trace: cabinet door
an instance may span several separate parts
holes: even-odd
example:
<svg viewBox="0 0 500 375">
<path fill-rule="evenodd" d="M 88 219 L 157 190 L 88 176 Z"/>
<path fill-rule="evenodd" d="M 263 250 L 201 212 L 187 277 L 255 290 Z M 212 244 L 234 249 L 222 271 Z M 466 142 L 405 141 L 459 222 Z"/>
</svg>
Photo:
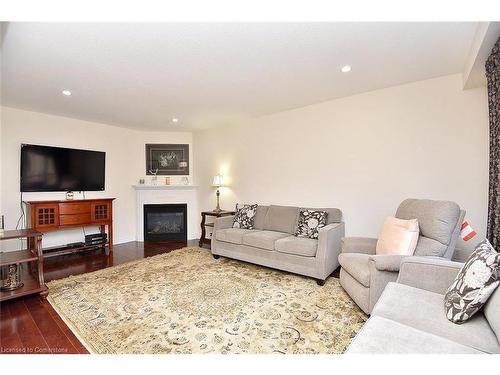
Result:
<svg viewBox="0 0 500 375">
<path fill-rule="evenodd" d="M 40 229 L 42 230 L 47 229 L 54 228 L 59 226 L 59 209 L 58 204 L 41 204 L 34 207 L 33 221 L 33 225 L 35 229 Z"/>
<path fill-rule="evenodd" d="M 111 217 L 111 202 L 107 201 L 95 201 L 97 202 L 92 202 L 91 207 L 91 219 L 93 222 L 104 221 L 109 221 Z"/>
</svg>

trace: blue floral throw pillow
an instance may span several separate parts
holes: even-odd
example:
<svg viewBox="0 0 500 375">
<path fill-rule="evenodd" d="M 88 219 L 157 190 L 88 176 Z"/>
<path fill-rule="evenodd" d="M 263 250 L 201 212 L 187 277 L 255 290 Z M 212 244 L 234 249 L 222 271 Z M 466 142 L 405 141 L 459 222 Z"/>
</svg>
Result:
<svg viewBox="0 0 500 375">
<path fill-rule="evenodd" d="M 444 306 L 447 319 L 458 324 L 464 323 L 480 310 L 500 283 L 500 254 L 495 251 L 488 241 L 482 241 L 475 249 L 467 261 L 459 272 L 453 283 L 448 289 L 445 295 Z"/>
</svg>

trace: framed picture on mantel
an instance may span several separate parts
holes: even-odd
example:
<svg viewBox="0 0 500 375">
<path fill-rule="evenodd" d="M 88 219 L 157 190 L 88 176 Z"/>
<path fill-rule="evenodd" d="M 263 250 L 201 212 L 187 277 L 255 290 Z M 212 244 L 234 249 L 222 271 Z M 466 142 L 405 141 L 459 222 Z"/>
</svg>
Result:
<svg viewBox="0 0 500 375">
<path fill-rule="evenodd" d="M 146 152 L 146 175 L 189 175 L 189 144 L 145 144 Z"/>
</svg>

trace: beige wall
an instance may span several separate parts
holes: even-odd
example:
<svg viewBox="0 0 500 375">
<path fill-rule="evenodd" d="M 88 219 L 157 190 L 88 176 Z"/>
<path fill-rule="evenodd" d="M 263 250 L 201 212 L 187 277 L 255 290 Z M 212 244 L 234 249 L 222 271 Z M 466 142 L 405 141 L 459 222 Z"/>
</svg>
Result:
<svg viewBox="0 0 500 375">
<path fill-rule="evenodd" d="M 115 243 L 135 240 L 135 196 L 131 186 L 144 176 L 144 143 L 191 143 L 191 171 L 200 187 L 199 198 L 200 209 L 212 209 L 215 205 L 215 194 L 210 185 L 214 174 L 221 172 L 228 178 L 230 187 L 222 189 L 222 208 L 232 208 L 236 202 L 250 202 L 313 206 L 333 206 L 343 209 L 348 235 L 377 236 L 385 215 L 391 215 L 401 200 L 407 197 L 417 197 L 454 200 L 467 209 L 467 218 L 482 237 L 486 226 L 488 171 L 488 133 L 486 88 L 462 91 L 460 74 L 371 92 L 270 115 L 232 126 L 197 132 L 142 132 L 95 123 L 2 107 L 1 152 L 1 205 L 8 229 L 13 228 L 19 216 L 19 149 L 21 143 L 36 143 L 107 151 L 106 192 L 88 192 L 86 197 L 115 196 Z M 46 235 L 45 246 L 81 240 L 81 230 Z M 26 193 L 23 199 L 63 199 L 64 193 Z"/>
<path fill-rule="evenodd" d="M 141 177 L 145 177 L 145 143 L 192 143 L 192 134 L 188 132 L 142 132 L 91 122 L 4 107 L 2 113 L 1 151 L 2 179 L 2 193 L 1 197 L 3 213 L 6 218 L 6 227 L 13 230 L 20 215 L 19 173 L 20 169 L 20 143 L 30 143 L 106 151 L 106 190 L 102 192 L 87 192 L 85 197 L 116 197 L 114 204 L 114 242 L 119 243 L 136 240 L 136 219 L 135 192 L 132 187 Z M 44 246 L 58 245 L 82 240 L 82 229 L 45 234 L 44 239 Z M 23 200 L 50 199 L 64 199 L 66 193 L 23 193 Z M 4 250 L 11 250 L 21 246 L 17 241 L 3 247 Z M 193 170 L 192 146 L 190 147 L 191 174 Z M 76 192 L 74 197 L 80 197 Z"/>
<path fill-rule="evenodd" d="M 261 117 L 240 125 L 194 133 L 194 144 L 197 180 L 200 185 L 200 208 L 210 209 L 214 207 L 215 196 L 210 184 L 214 174 L 221 172 L 230 178 L 230 187 L 223 190 L 221 200 L 223 208 L 232 208 L 236 202 L 339 207 L 344 211 L 347 235 L 377 236 L 385 216 L 393 214 L 399 202 L 407 197 L 454 200 L 466 209 L 469 222 L 484 236 L 486 224 L 488 176 L 488 117 L 486 88 L 462 91 L 461 75 L 453 75 L 375 91 Z"/>
<path fill-rule="evenodd" d="M 4 23 L 0 21 L 0 156 L 2 153 L 2 107 L 3 103 L 2 92 L 2 88 L 3 60 L 3 31 Z M 0 215 L 3 215 L 2 202 L 2 164 L 0 161 Z"/>
</svg>

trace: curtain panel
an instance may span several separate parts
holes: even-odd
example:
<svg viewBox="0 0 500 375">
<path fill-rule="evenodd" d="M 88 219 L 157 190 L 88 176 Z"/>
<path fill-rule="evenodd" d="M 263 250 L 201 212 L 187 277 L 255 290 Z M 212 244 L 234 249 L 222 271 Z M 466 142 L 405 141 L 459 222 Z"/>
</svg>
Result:
<svg viewBox="0 0 500 375">
<path fill-rule="evenodd" d="M 489 192 L 488 213 L 487 236 L 494 248 L 500 252 L 500 153 L 500 37 L 496 43 L 486 63 L 486 71 L 488 94 L 489 118 L 490 141 L 489 170 Z"/>
</svg>

